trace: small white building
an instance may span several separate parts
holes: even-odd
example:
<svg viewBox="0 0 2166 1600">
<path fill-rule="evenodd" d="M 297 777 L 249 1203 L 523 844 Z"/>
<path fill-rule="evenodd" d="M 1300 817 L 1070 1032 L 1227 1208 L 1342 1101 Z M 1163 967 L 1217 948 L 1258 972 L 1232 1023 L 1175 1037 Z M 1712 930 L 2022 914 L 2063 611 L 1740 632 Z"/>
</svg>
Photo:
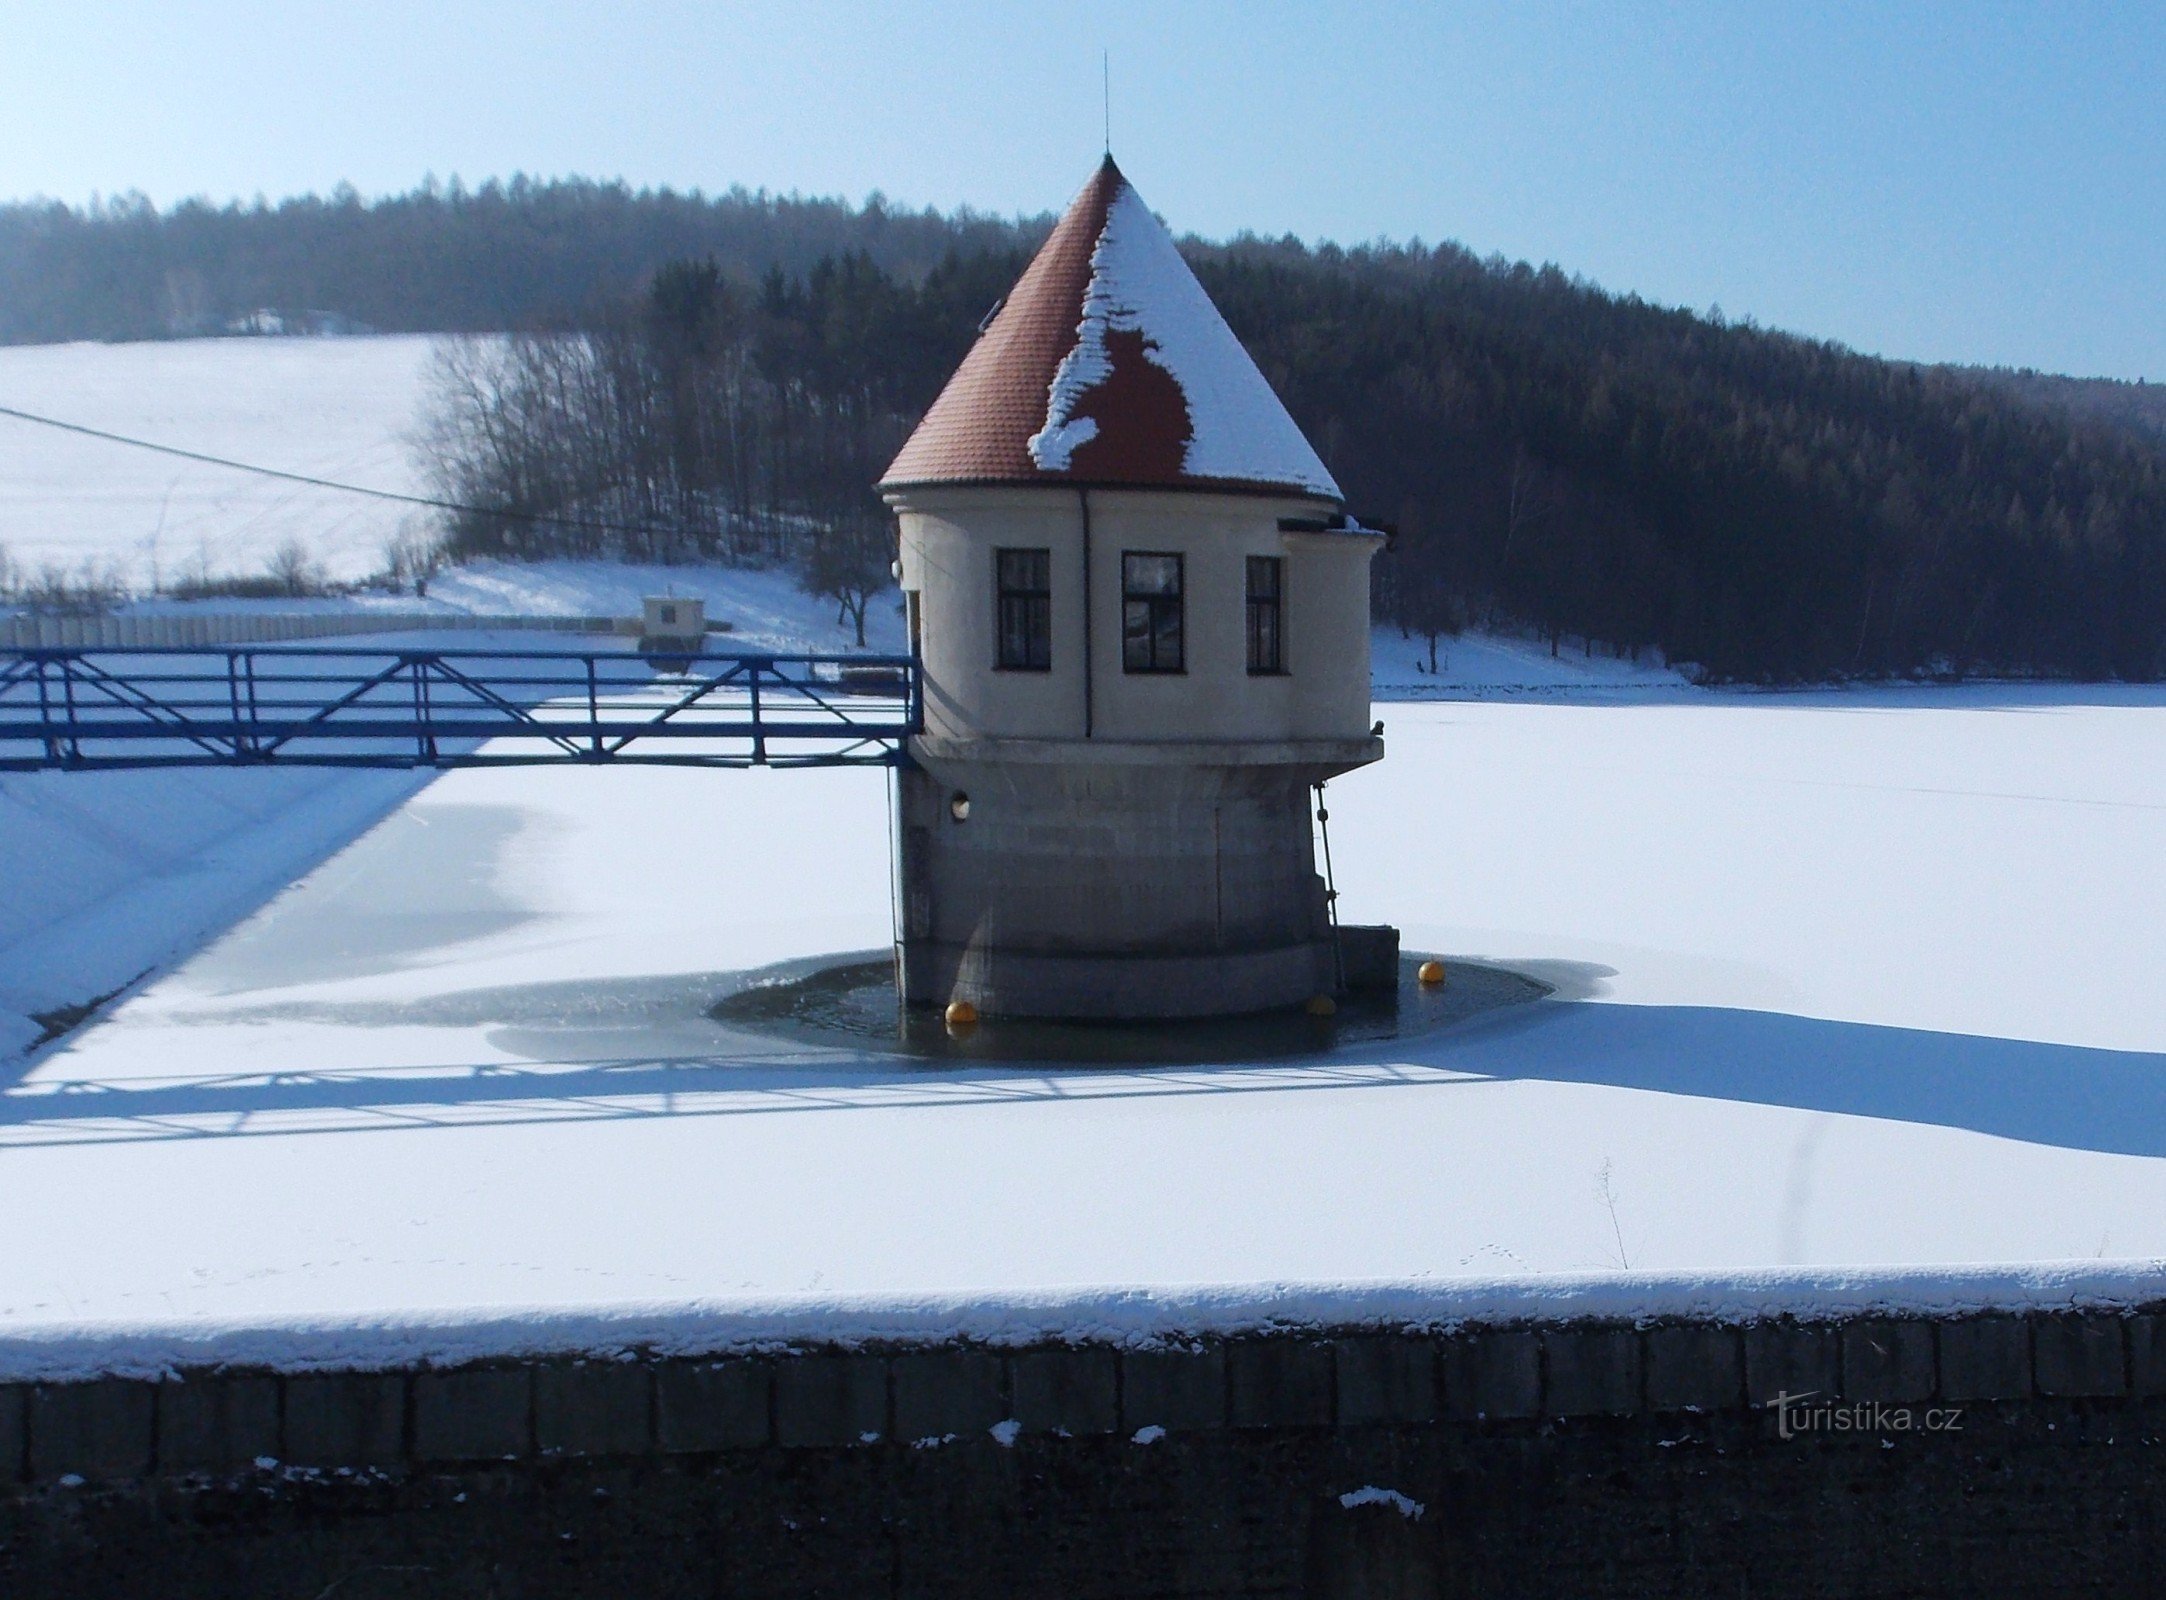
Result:
<svg viewBox="0 0 2166 1600">
<path fill-rule="evenodd" d="M 984 1013 L 1088 1018 L 1222 1014 L 1296 1003 L 1336 988 L 1341 966 L 1312 845 L 1311 786 L 1383 754 L 1370 730 L 1368 564 L 1382 540 L 1343 515 L 1341 491 L 1179 255 L 1171 237 L 1108 158 L 1074 201 L 881 482 L 900 523 L 902 588 L 925 679 L 925 728 L 900 779 L 901 977 L 910 1003 L 968 1000 Z"/>
<path fill-rule="evenodd" d="M 655 639 L 701 641 L 706 630 L 704 597 L 644 596 L 640 630 L 642 638 Z"/>
</svg>

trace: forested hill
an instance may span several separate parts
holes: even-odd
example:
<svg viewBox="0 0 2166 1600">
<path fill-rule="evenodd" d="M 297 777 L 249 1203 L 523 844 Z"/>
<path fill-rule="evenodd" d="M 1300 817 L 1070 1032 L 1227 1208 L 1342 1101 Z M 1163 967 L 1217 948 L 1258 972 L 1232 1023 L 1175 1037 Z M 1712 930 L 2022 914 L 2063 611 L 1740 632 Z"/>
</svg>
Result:
<svg viewBox="0 0 2166 1600">
<path fill-rule="evenodd" d="M 1652 644 L 1725 677 L 1793 679 L 1908 671 L 2039 671 L 2152 679 L 2166 672 L 2166 442 L 1986 375 L 1882 361 L 1829 344 L 1608 295 L 1556 272 L 1480 261 L 1457 249 L 1339 252 L 1248 244 L 1197 253 L 1202 277 L 1352 495 L 1399 525 L 1398 551 L 1384 569 L 1383 608 L 1415 623 L 1485 610 L 1629 647 Z"/>
<path fill-rule="evenodd" d="M 1697 662 L 1719 677 L 1788 680 L 1923 670 L 2152 678 L 2166 674 L 2166 438 L 2154 427 L 2159 389 L 1881 361 L 1824 343 L 1615 296 L 1564 275 L 1439 247 L 1341 249 L 1248 240 L 1187 247 L 1200 275 L 1361 510 L 1398 528 L 1378 575 L 1381 612 L 1420 630 L 1476 621 L 1530 626 Z M 671 260 L 711 259 L 734 294 L 727 341 L 697 358 L 728 374 L 730 396 L 759 395 L 779 477 L 651 496 L 655 506 L 787 491 L 810 508 L 829 508 L 924 403 L 973 338 L 985 285 L 1009 280 L 1045 224 L 733 193 L 710 199 L 602 185 L 517 183 L 364 202 L 344 195 L 261 208 L 0 207 L 0 338 L 130 337 L 215 328 L 252 309 L 332 312 L 384 330 L 638 327 L 666 341 L 670 321 L 639 310 L 655 270 Z M 646 362 L 689 396 L 724 392 L 686 377 L 682 351 Z"/>
<path fill-rule="evenodd" d="M 2151 439 L 2166 442 L 2166 383 L 2139 382 L 2063 376 L 2022 369 L 1945 366 L 1935 370 L 1969 381 L 1987 385 L 2035 403 L 2059 407 L 2075 415 L 2127 427 Z"/>
<path fill-rule="evenodd" d="M 801 277 L 823 258 L 862 252 L 883 269 L 913 280 L 952 252 L 972 254 L 1038 240 L 1051 224 L 892 208 L 876 197 L 864 204 L 733 190 L 715 197 L 578 180 L 534 181 L 521 177 L 471 188 L 430 184 L 407 194 L 366 202 L 350 190 L 249 206 L 191 201 L 161 212 L 138 197 L 81 209 L 45 202 L 0 205 L 0 343 L 148 339 L 214 333 L 260 309 L 299 319 L 315 311 L 382 332 L 497 331 L 580 319 L 629 292 L 665 261 L 710 257 L 747 282 L 773 269 Z"/>
</svg>

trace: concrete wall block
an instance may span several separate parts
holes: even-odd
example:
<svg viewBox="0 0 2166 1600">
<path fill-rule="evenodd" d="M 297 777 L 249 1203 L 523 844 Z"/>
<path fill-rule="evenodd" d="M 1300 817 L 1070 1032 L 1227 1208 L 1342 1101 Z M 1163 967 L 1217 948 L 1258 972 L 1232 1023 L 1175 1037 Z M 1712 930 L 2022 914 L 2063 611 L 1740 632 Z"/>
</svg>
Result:
<svg viewBox="0 0 2166 1600">
<path fill-rule="evenodd" d="M 2066 1397 L 2119 1396 L 2128 1390 L 2124 1319 L 2113 1315 L 2042 1316 L 2032 1322 L 2036 1381 L 2040 1394 Z"/>
<path fill-rule="evenodd" d="M 2027 1399 L 2032 1393 L 2029 1327 L 2024 1319 L 2004 1314 L 1941 1322 L 1938 1329 L 1940 1353 L 1940 1395 L 1951 1400 Z"/>
<path fill-rule="evenodd" d="M 1652 1412 L 1735 1410 L 1744 1394 L 1740 1333 L 1733 1327 L 1703 1324 L 1655 1327 L 1645 1332 L 1645 1401 Z"/>
<path fill-rule="evenodd" d="M 405 1378 L 398 1373 L 324 1373 L 295 1375 L 284 1378 L 284 1443 L 281 1458 L 297 1464 L 326 1467 L 381 1467 L 401 1464 L 405 1458 Z"/>
<path fill-rule="evenodd" d="M 777 1442 L 790 1447 L 834 1447 L 873 1442 L 888 1435 L 888 1374 L 886 1360 L 876 1356 L 818 1355 L 787 1359 L 778 1364 L 775 1376 L 775 1417 Z"/>
<path fill-rule="evenodd" d="M 951 1348 L 895 1356 L 892 1362 L 894 1437 L 906 1442 L 951 1435 L 968 1436 L 984 1432 L 1009 1416 L 1004 1385 L 1003 1363 L 999 1355 L 982 1350 Z"/>
<path fill-rule="evenodd" d="M 157 1456 L 161 1471 L 240 1471 L 259 1458 L 278 1458 L 281 1438 L 279 1386 L 276 1378 L 268 1375 L 205 1375 L 184 1381 L 166 1381 L 157 1385 Z"/>
<path fill-rule="evenodd" d="M 130 1380 L 101 1379 L 80 1383 L 37 1386 L 29 1404 L 30 1470 L 34 1480 L 49 1481 L 68 1474 L 106 1480 L 138 1476 L 151 1470 L 155 1421 L 154 1384 Z"/>
<path fill-rule="evenodd" d="M 652 1449 L 653 1374 L 650 1365 L 641 1361 L 548 1362 L 533 1369 L 535 1441 L 541 1452 L 585 1456 L 619 1456 L 645 1453 Z"/>
<path fill-rule="evenodd" d="M 1109 1434 L 1119 1428 L 1119 1356 L 1110 1348 L 1066 1347 L 1015 1354 L 1008 1359 L 1012 1413 L 1028 1432 L 1059 1432 L 1077 1436 Z"/>
<path fill-rule="evenodd" d="M 1220 1346 L 1195 1351 L 1170 1349 L 1123 1352 L 1121 1359 L 1121 1428 L 1128 1433 L 1151 1425 L 1176 1432 L 1215 1429 L 1226 1426 L 1227 1414 L 1225 1349 Z"/>
<path fill-rule="evenodd" d="M 1427 1338 L 1382 1335 L 1349 1338 L 1338 1342 L 1334 1349 L 1337 1389 L 1336 1417 L 1340 1426 L 1425 1423 L 1435 1420 L 1439 1412 L 1436 1345 Z"/>
<path fill-rule="evenodd" d="M 1541 1409 L 1541 1337 L 1529 1329 L 1486 1330 L 1450 1338 L 1440 1345 L 1445 1405 L 1452 1416 L 1470 1419 L 1509 1419 L 1534 1417 Z"/>
<path fill-rule="evenodd" d="M 1930 1398 L 1935 1391 L 1935 1364 L 1932 1325 L 1925 1321 L 1870 1319 L 1845 1324 L 1842 1329 L 1842 1396 L 1849 1401 L 1911 1402 Z"/>
<path fill-rule="evenodd" d="M 1337 928 L 1337 949 L 1341 974 L 1345 986 L 1352 991 L 1391 991 L 1397 988 L 1401 936 L 1397 927 L 1342 924 Z"/>
<path fill-rule="evenodd" d="M 2166 1394 L 2166 1318 L 2152 1313 L 2127 1318 L 2125 1332 L 2129 1350 L 2129 1370 L 2132 1393 L 2140 1398 Z"/>
<path fill-rule="evenodd" d="M 475 1461 L 523 1456 L 531 1451 L 532 1368 L 516 1367 L 417 1372 L 413 1377 L 414 1453 L 422 1461 Z"/>
<path fill-rule="evenodd" d="M 1747 1326 L 1742 1337 L 1747 1399 L 1754 1406 L 1774 1405 L 1779 1395 L 1829 1397 L 1842 1392 L 1842 1334 L 1836 1325 L 1772 1321 Z"/>
<path fill-rule="evenodd" d="M 0 1385 L 0 1485 L 11 1485 L 20 1481 L 27 1469 L 27 1458 L 29 1388 L 22 1385 Z"/>
<path fill-rule="evenodd" d="M 323 1466 L 392 1466 L 408 1460 L 408 1375 L 403 1372 L 297 1374 L 284 1378 L 283 1459 L 296 1464 Z"/>
<path fill-rule="evenodd" d="M 1283 1337 L 1234 1341 L 1227 1347 L 1230 1421 L 1234 1427 L 1327 1427 L 1332 1424 L 1335 1380 L 1332 1346 L 1324 1341 Z"/>
<path fill-rule="evenodd" d="M 764 1446 L 771 1442 L 772 1366 L 762 1361 L 737 1359 L 720 1361 L 675 1361 L 662 1364 L 655 1372 L 657 1440 L 662 1450 L 673 1453 L 697 1453 Z"/>
<path fill-rule="evenodd" d="M 1636 1413 L 1641 1405 L 1642 1351 L 1638 1332 L 1628 1328 L 1561 1328 L 1544 1331 L 1543 1344 L 1547 1379 L 1544 1408 L 1549 1414 L 1561 1416 L 1616 1415 Z"/>
</svg>

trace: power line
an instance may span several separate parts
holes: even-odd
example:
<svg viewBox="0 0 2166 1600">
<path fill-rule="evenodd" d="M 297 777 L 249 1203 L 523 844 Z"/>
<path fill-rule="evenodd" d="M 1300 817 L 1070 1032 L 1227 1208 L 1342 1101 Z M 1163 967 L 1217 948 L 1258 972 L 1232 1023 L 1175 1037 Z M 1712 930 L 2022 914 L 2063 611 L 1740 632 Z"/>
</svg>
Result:
<svg viewBox="0 0 2166 1600">
<path fill-rule="evenodd" d="M 268 478 L 390 502 L 469 515 L 500 518 L 611 533 L 644 534 L 660 531 L 655 528 L 603 522 L 516 510 L 486 508 L 451 501 L 367 487 L 249 463 L 111 432 L 2 405 L 0 415 L 111 443 Z"/>
</svg>

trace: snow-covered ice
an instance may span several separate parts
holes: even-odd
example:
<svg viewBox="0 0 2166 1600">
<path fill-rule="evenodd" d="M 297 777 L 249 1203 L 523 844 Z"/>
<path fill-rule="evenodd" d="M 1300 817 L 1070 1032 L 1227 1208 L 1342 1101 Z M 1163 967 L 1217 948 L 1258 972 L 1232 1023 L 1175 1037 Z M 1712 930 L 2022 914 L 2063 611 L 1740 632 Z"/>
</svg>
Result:
<svg viewBox="0 0 2166 1600">
<path fill-rule="evenodd" d="M 41 1035 L 33 1019 L 110 994 L 193 949 L 347 843 L 431 780 L 432 773 L 282 769 L 0 774 L 0 1066 Z M 712 637 L 716 647 L 783 652 L 845 652 L 855 642 L 829 602 L 806 595 L 787 571 L 549 561 L 532 563 L 481 562 L 445 573 L 427 604 L 436 610 L 494 614 L 609 616 L 636 614 L 644 594 L 673 593 L 706 597 L 709 617 L 733 629 Z M 346 646 L 499 649 L 624 648 L 618 641 L 575 635 L 492 632 L 361 636 Z M 866 616 L 871 647 L 900 649 L 902 626 L 893 606 L 875 603 Z M 318 609 L 370 609 L 369 600 L 315 601 Z M 387 603 L 408 612 L 418 604 L 409 598 Z"/>
<path fill-rule="evenodd" d="M 2166 806 L 2166 699 L 2151 690 L 1988 689 L 1735 697 L 1686 692 L 1640 703 L 1452 702 L 1384 705 L 1389 757 L 1332 789 L 1334 853 L 1350 916 L 1399 923 L 1410 947 L 1505 962 L 1558 984 L 1558 999 L 1442 1035 L 1248 1067 L 937 1069 L 783 1039 L 718 1039 L 687 1005 L 752 967 L 881 946 L 890 934 L 885 780 L 878 772 L 473 771 L 448 774 L 212 947 L 49 1054 L 0 1095 L 0 1206 L 19 1221 L 0 1260 L 0 1373 L 55 1372 L 218 1358 L 337 1364 L 560 1348 L 716 1348 L 782 1338 L 941 1333 L 1130 1337 L 1285 1320 L 1433 1322 L 1465 1317 L 2126 1302 L 2166 1285 L 2166 988 L 2155 981 Z"/>
</svg>

